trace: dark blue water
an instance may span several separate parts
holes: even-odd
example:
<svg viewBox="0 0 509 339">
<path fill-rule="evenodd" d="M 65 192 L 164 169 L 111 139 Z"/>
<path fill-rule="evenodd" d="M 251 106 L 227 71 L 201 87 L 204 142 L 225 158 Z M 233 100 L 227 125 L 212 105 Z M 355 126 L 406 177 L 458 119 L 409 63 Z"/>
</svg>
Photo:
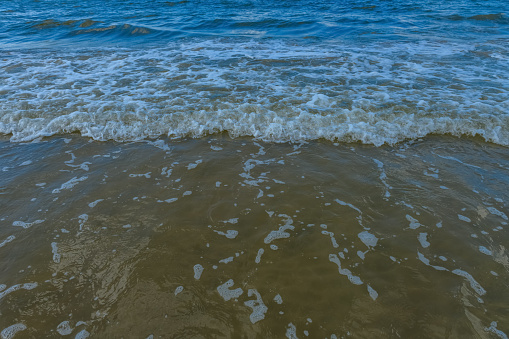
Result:
<svg viewBox="0 0 509 339">
<path fill-rule="evenodd" d="M 383 40 L 414 41 L 457 41 L 468 39 L 474 42 L 486 40 L 507 39 L 509 35 L 509 19 L 505 13 L 509 10 L 509 4 L 504 1 L 297 1 L 65 1 L 44 0 L 40 1 L 4 1 L 0 6 L 2 33 L 0 37 L 1 48 L 72 47 L 111 45 L 130 47 L 147 44 L 162 45 L 174 39 L 189 37 L 245 37 L 257 39 L 306 39 L 335 42 L 354 41 L 359 43 Z"/>
</svg>

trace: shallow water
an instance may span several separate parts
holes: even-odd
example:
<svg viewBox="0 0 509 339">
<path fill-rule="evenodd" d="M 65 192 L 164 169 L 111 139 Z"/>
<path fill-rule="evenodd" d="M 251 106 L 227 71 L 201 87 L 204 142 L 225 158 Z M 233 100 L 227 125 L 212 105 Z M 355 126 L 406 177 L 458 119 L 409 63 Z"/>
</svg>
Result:
<svg viewBox="0 0 509 339">
<path fill-rule="evenodd" d="M 328 142 L 274 143 L 218 135 L 199 139 L 149 141 L 140 143 L 97 142 L 76 136 L 55 137 L 31 144 L 1 142 L 0 265 L 2 279 L 0 328 L 23 323 L 20 337 L 38 337 L 85 331 L 95 337 L 201 337 L 205 338 L 236 337 L 257 338 L 304 337 L 502 337 L 509 332 L 507 319 L 509 259 L 507 245 L 509 152 L 507 148 L 484 144 L 481 140 L 435 137 L 380 148 L 359 144 L 333 144 Z"/>
</svg>

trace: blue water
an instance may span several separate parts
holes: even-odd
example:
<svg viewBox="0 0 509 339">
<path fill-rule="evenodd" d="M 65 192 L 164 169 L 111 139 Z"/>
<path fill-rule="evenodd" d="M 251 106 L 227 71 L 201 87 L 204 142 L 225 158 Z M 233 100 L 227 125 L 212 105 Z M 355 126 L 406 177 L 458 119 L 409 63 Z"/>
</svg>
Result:
<svg viewBox="0 0 509 339">
<path fill-rule="evenodd" d="M 454 42 L 468 39 L 472 42 L 485 42 L 500 39 L 500 43 L 506 42 L 509 35 L 509 17 L 505 14 L 509 9 L 507 1 L 285 1 L 65 1 L 44 0 L 40 1 L 5 1 L 0 4 L 2 32 L 0 38 L 2 49 L 25 48 L 102 46 L 109 45 L 131 47 L 149 44 L 161 46 L 175 39 L 190 37 L 211 38 L 217 37 L 265 39 L 308 39 L 333 43 L 354 42 L 361 44 L 372 41 L 389 40 L 404 42 L 419 41 L 445 41 Z"/>
<path fill-rule="evenodd" d="M 348 142 L 353 141 L 376 145 L 391 144 L 432 134 L 451 134 L 457 136 L 479 136 L 490 142 L 509 146 L 509 30 L 508 3 L 503 1 L 144 1 L 2 1 L 0 7 L 0 132 L 15 141 L 31 140 L 39 137 L 74 132 L 99 140 L 137 140 L 165 135 L 173 137 L 191 136 L 196 137 L 220 132 L 275 141 L 327 139 Z"/>
</svg>

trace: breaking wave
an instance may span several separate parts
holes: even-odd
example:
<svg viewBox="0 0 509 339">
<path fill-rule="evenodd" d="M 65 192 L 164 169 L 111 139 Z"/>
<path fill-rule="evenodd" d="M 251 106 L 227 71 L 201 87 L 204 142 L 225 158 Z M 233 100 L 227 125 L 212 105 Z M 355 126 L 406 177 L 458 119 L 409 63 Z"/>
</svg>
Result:
<svg viewBox="0 0 509 339">
<path fill-rule="evenodd" d="M 165 135 L 177 138 L 227 132 L 231 137 L 248 136 L 275 142 L 327 139 L 332 141 L 359 142 L 376 145 L 391 144 L 432 134 L 449 134 L 457 136 L 479 136 L 490 142 L 509 146 L 509 99 L 505 86 L 509 68 L 506 61 L 507 50 L 499 45 L 488 45 L 423 43 L 419 44 L 388 43 L 359 47 L 348 45 L 339 46 L 230 39 L 201 40 L 190 39 L 172 43 L 164 47 L 140 50 L 118 49 L 83 50 L 78 52 L 44 51 L 23 54 L 18 51 L 8 54 L 1 67 L 0 84 L 0 133 L 8 135 L 12 141 L 29 141 L 40 137 L 77 132 L 97 140 L 133 141 Z"/>
</svg>

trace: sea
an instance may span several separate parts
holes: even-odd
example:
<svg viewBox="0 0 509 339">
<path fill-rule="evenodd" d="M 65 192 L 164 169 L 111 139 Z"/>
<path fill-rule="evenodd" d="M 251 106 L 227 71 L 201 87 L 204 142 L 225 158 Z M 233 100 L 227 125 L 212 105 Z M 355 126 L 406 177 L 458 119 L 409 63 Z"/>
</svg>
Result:
<svg viewBox="0 0 509 339">
<path fill-rule="evenodd" d="M 505 0 L 181 0 L 2 0 L 0 8 L 0 339 L 23 338 L 446 338 L 509 338 L 509 3 Z"/>
</svg>

